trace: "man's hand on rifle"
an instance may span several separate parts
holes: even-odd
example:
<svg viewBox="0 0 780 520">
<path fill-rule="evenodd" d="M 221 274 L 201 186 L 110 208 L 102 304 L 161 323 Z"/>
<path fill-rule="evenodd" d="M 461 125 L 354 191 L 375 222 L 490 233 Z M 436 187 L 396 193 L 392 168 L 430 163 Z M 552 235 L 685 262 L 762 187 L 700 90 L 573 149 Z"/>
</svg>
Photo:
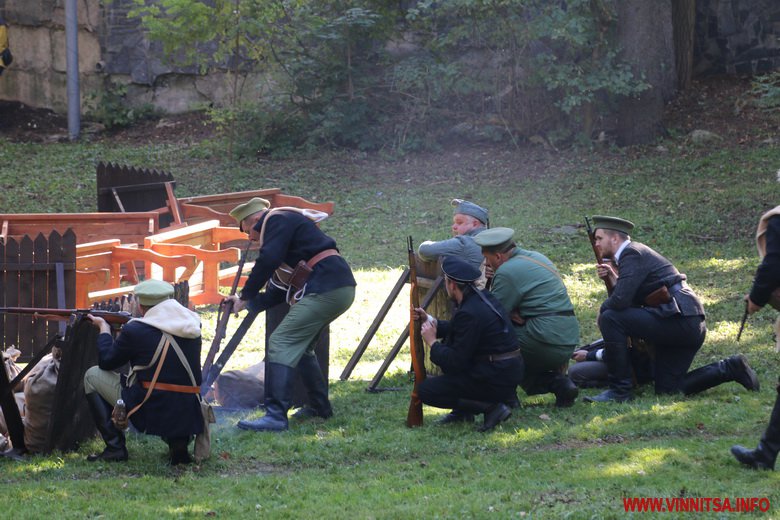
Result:
<svg viewBox="0 0 780 520">
<path fill-rule="evenodd" d="M 750 298 L 749 294 L 744 295 L 744 301 L 748 302 L 747 303 L 747 310 L 748 314 L 752 314 L 760 310 L 763 307 L 754 303 Z"/>
<path fill-rule="evenodd" d="M 586 359 L 588 352 L 585 350 L 577 350 L 572 354 L 571 358 L 578 362 L 586 361 Z"/>
<path fill-rule="evenodd" d="M 603 280 L 607 281 L 613 285 L 615 285 L 617 280 L 617 273 L 612 265 L 608 263 L 602 263 L 596 265 L 597 273 L 598 277 Z"/>
<path fill-rule="evenodd" d="M 432 345 L 436 342 L 437 338 L 437 322 L 434 320 L 428 320 L 423 323 L 421 329 L 421 334 L 424 340 L 428 346 Z"/>
<path fill-rule="evenodd" d="M 92 325 L 99 329 L 100 333 L 111 333 L 111 328 L 109 324 L 102 317 L 98 317 L 88 313 L 85 317 L 91 321 Z"/>
<path fill-rule="evenodd" d="M 237 317 L 239 312 L 245 308 L 246 304 L 246 300 L 241 300 L 238 295 L 230 295 L 225 297 L 221 303 L 221 305 L 225 306 L 228 302 L 232 302 L 232 311 Z"/>
</svg>

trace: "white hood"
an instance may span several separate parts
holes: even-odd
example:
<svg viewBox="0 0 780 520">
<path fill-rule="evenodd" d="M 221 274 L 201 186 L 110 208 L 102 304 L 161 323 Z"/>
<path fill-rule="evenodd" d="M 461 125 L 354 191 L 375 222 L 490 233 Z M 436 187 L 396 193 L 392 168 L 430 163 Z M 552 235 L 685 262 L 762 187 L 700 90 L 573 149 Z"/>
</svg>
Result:
<svg viewBox="0 0 780 520">
<path fill-rule="evenodd" d="M 142 318 L 137 318 L 130 321 L 139 321 L 145 323 L 175 336 L 192 339 L 196 338 L 201 336 L 201 322 L 198 314 L 188 309 L 175 300 L 170 299 L 162 302 L 150 308 Z"/>
</svg>

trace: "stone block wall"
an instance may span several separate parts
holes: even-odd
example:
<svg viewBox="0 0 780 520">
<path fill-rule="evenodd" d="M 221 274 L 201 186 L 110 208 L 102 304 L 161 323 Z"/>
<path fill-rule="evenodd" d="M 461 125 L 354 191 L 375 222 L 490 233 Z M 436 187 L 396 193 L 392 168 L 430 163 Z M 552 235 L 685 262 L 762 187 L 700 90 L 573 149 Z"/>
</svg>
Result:
<svg viewBox="0 0 780 520">
<path fill-rule="evenodd" d="M 759 74 L 780 68 L 780 0 L 697 0 L 696 30 L 694 58 L 696 75 L 733 74 L 747 75 Z"/>
<path fill-rule="evenodd" d="M 140 30 L 140 21 L 127 17 L 133 0 L 77 0 L 79 17 L 79 62 L 82 111 L 113 83 L 128 84 L 127 95 L 129 105 L 151 104 L 163 112 L 176 113 L 194 109 L 205 104 L 226 104 L 231 92 L 229 75 L 221 71 L 202 76 L 193 68 L 174 67 L 165 62 L 160 44 L 148 40 Z M 64 10 L 66 0 L 0 0 L 0 12 L 8 22 L 10 44 L 15 60 L 10 69 L 0 77 L 0 99 L 20 101 L 29 105 L 65 112 L 67 107 L 66 86 Z M 695 74 L 752 74 L 780 68 L 780 0 L 697 0 L 697 12 L 695 46 Z M 244 80 L 244 99 L 255 99 L 263 95 L 264 81 L 261 75 Z"/>
</svg>

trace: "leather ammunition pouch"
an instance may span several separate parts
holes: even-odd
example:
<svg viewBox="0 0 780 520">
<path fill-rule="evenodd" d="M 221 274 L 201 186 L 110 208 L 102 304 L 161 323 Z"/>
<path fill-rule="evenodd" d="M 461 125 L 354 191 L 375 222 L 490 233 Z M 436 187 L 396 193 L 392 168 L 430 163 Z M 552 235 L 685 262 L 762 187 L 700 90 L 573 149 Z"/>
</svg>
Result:
<svg viewBox="0 0 780 520">
<path fill-rule="evenodd" d="M 286 264 L 282 264 L 279 268 L 277 268 L 271 278 L 270 283 L 274 286 L 282 290 L 287 292 L 287 304 L 292 305 L 302 299 L 305 293 L 306 284 L 312 272 L 315 265 L 320 261 L 330 256 L 339 255 L 337 249 L 327 249 L 312 257 L 308 262 L 302 260 L 293 268 Z"/>
<path fill-rule="evenodd" d="M 671 302 L 672 298 L 671 294 L 666 286 L 662 286 L 647 295 L 644 300 L 644 305 L 648 307 L 659 307 L 664 304 Z"/>
</svg>

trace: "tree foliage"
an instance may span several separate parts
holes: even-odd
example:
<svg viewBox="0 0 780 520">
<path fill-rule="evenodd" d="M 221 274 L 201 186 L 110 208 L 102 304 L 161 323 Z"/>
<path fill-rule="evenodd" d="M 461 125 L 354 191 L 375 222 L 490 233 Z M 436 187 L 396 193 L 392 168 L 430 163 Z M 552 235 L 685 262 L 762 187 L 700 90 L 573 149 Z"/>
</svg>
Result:
<svg viewBox="0 0 780 520">
<path fill-rule="evenodd" d="M 218 0 L 211 5 L 197 0 L 162 0 L 153 4 L 138 0 L 136 12 L 153 38 L 162 41 L 167 54 L 198 63 L 202 70 L 229 63 L 235 74 L 261 69 L 274 76 L 273 91 L 249 104 L 239 105 L 237 92 L 228 118 L 249 134 L 244 152 L 259 153 L 308 145 L 346 146 L 367 149 L 389 148 L 405 150 L 431 146 L 446 139 L 517 139 L 540 133 L 548 136 L 581 134 L 588 138 L 599 116 L 608 113 L 613 96 L 635 94 L 648 86 L 621 60 L 611 37 L 616 23 L 612 0 L 458 0 L 413 2 L 410 8 L 391 0 Z"/>
</svg>

